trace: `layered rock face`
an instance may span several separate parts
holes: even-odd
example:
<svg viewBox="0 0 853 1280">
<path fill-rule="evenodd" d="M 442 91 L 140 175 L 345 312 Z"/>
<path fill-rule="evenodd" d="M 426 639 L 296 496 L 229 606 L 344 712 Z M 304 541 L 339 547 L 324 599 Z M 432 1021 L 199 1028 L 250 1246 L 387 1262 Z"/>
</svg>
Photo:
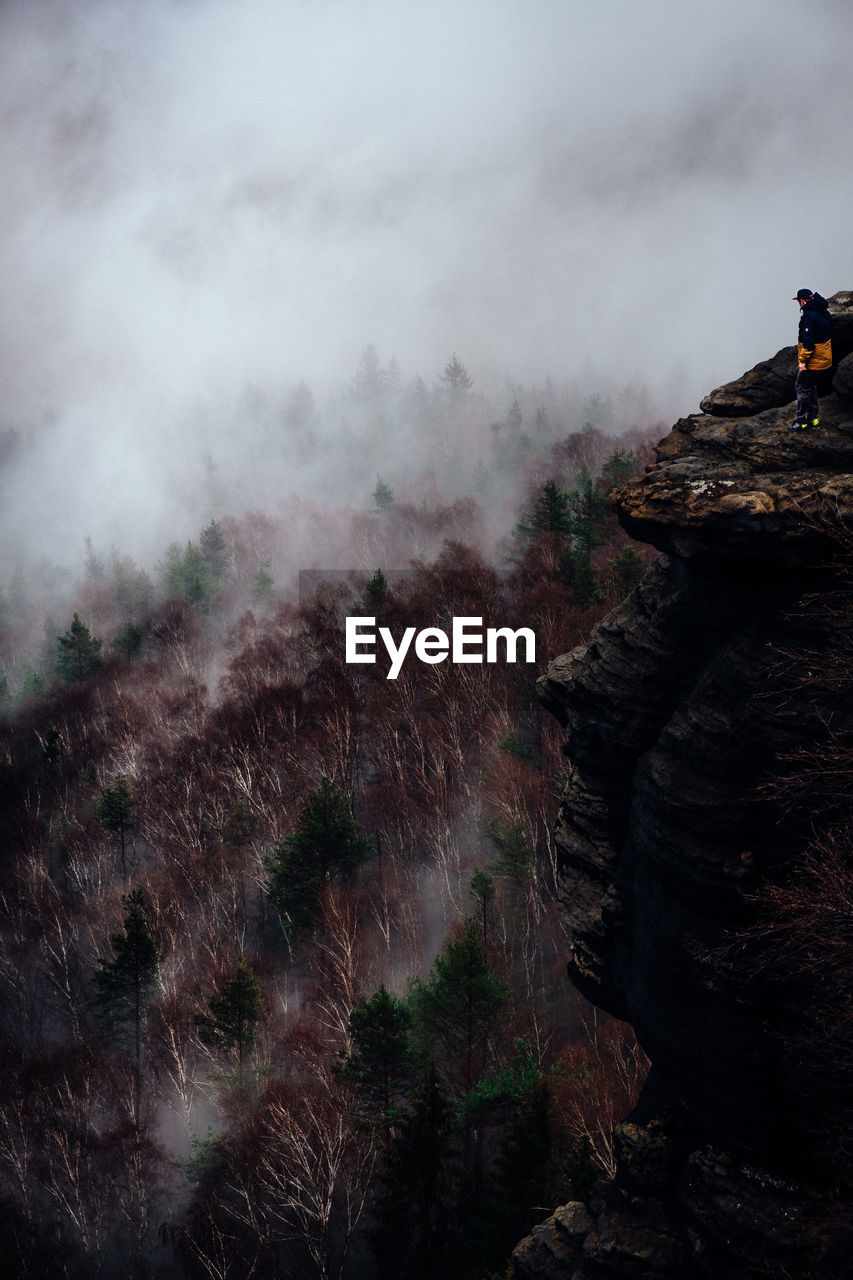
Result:
<svg viewBox="0 0 853 1280">
<path fill-rule="evenodd" d="M 853 710 L 811 684 L 802 659 L 785 652 L 805 602 L 822 588 L 833 549 L 825 528 L 840 515 L 853 516 L 853 293 L 831 298 L 837 369 L 816 430 L 791 432 L 796 349 L 788 348 L 703 400 L 701 413 L 679 421 L 658 449 L 656 465 L 615 495 L 619 517 L 627 531 L 663 552 L 631 596 L 597 628 L 587 645 L 554 660 L 540 684 L 541 699 L 565 727 L 570 776 L 556 823 L 561 898 L 572 943 L 570 977 L 591 1001 L 632 1024 L 653 1066 L 636 1114 L 620 1129 L 620 1172 L 606 1196 L 588 1205 L 566 1205 L 516 1250 L 516 1267 L 525 1280 L 651 1277 L 811 1276 L 812 1248 L 802 1221 L 821 1181 L 813 1110 L 804 1118 L 802 1069 L 785 1047 L 802 1011 L 802 992 L 761 982 L 739 939 L 754 914 L 754 896 L 767 878 L 784 880 L 813 835 L 808 805 L 789 810 L 772 781 L 784 775 L 786 754 L 836 733 L 853 733 Z"/>
</svg>

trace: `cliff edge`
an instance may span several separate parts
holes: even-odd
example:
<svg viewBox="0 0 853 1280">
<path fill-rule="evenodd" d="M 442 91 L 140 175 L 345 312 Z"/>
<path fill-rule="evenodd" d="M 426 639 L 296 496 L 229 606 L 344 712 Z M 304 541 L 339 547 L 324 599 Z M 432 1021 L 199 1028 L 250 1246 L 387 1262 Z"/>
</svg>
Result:
<svg viewBox="0 0 853 1280">
<path fill-rule="evenodd" d="M 624 529 L 662 551 L 639 586 L 593 633 L 588 644 L 556 659 L 540 682 L 540 698 L 565 728 L 569 778 L 556 823 L 561 902 L 572 945 L 569 976 L 592 1002 L 632 1024 L 653 1065 L 639 1107 L 619 1131 L 620 1163 L 615 1182 L 599 1200 L 564 1206 L 515 1250 L 516 1269 L 526 1279 L 606 1280 L 610 1277 L 832 1276 L 832 1262 L 818 1260 L 823 1208 L 839 1192 L 823 1131 L 822 1101 L 808 1085 L 806 1060 L 791 1049 L 803 1018 L 807 987 L 768 979 L 749 939 L 765 884 L 784 884 L 815 837 L 816 801 L 801 789 L 793 801 L 784 784 L 792 757 L 853 733 L 852 701 L 809 669 L 826 637 L 813 602 L 835 581 L 833 528 L 853 518 L 853 292 L 831 298 L 836 366 L 832 394 L 822 398 L 820 427 L 806 432 L 791 432 L 796 349 L 791 346 L 705 398 L 698 414 L 677 421 L 645 475 L 613 495 Z"/>
</svg>

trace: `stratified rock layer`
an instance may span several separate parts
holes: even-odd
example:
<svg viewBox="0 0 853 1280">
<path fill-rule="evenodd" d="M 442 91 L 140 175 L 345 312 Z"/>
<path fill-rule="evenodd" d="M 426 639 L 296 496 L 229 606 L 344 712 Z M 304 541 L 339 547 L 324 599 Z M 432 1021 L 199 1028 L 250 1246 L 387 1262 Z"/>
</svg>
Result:
<svg viewBox="0 0 853 1280">
<path fill-rule="evenodd" d="M 703 413 L 678 421 L 645 476 L 616 493 L 617 511 L 626 530 L 663 551 L 636 591 L 597 628 L 587 645 L 555 660 L 540 683 L 541 699 L 565 726 L 570 773 L 556 825 L 562 903 L 572 942 L 570 977 L 591 1001 L 632 1023 L 654 1066 L 636 1117 L 621 1128 L 619 1174 L 604 1200 L 587 1206 L 566 1206 L 518 1248 L 515 1266 L 525 1279 L 667 1276 L 812 1275 L 799 1213 L 812 1194 L 816 1160 L 798 1102 L 803 1083 L 781 1045 L 798 1016 L 797 993 L 769 989 L 739 957 L 737 933 L 750 920 L 752 896 L 764 877 L 784 875 L 811 835 L 807 814 L 786 813 L 766 783 L 779 773 L 784 753 L 822 740 L 828 731 L 853 732 L 853 716 L 779 661 L 802 602 L 819 589 L 829 553 L 826 524 L 853 513 L 853 293 L 830 299 L 838 373 L 833 392 L 822 399 L 819 429 L 793 433 L 795 348 L 786 349 L 703 401 Z"/>
</svg>

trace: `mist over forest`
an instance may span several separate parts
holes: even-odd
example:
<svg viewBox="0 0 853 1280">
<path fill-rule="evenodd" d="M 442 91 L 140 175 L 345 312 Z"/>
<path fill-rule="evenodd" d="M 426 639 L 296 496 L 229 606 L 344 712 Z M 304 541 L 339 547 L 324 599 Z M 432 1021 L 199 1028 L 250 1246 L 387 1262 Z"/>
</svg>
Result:
<svg viewBox="0 0 853 1280">
<path fill-rule="evenodd" d="M 505 1270 L 513 1246 L 549 1206 L 602 1187 L 614 1171 L 614 1128 L 635 1101 L 648 1064 L 629 1027 L 597 1013 L 567 986 L 551 829 L 567 769 L 558 729 L 537 703 L 536 678 L 633 590 L 655 555 L 618 527 L 608 495 L 651 461 L 654 443 L 709 390 L 793 339 L 792 292 L 843 287 L 852 161 L 847 67 L 853 16 L 840 2 L 581 3 L 213 0 L 0 1 L 0 671 L 0 1030 L 0 1253 L 48 1280 L 286 1277 L 290 1280 L 484 1280 Z M 447 627 L 455 615 L 536 633 L 536 663 L 404 665 L 399 677 L 344 662 L 344 618 L 367 613 L 391 629 Z M 801 186 L 820 190 L 821 234 L 803 234 Z M 331 571 L 328 583 L 299 591 L 307 570 Z"/>
<path fill-rule="evenodd" d="M 249 507 L 275 493 L 358 504 L 377 473 L 397 476 L 412 453 L 429 454 L 417 414 L 395 412 L 384 430 L 346 398 L 367 347 L 408 386 L 419 377 L 430 392 L 453 352 L 466 364 L 482 402 L 479 429 L 505 417 L 517 387 L 566 389 L 576 404 L 559 418 L 573 430 L 583 398 L 641 387 L 664 422 L 694 409 L 701 395 L 791 339 L 790 296 L 804 283 L 829 295 L 838 285 L 851 171 L 845 55 L 853 19 L 841 3 L 675 4 L 567 3 L 351 4 L 155 0 L 143 7 L 120 0 L 7 0 L 0 8 L 0 162 L 7 177 L 1 189 L 0 424 L 28 442 L 2 480 L 3 581 L 26 548 L 70 564 L 86 536 L 151 564 L 166 544 L 218 513 L 211 475 Z M 311 448 L 290 448 L 294 407 L 306 387 L 317 414 Z M 821 234 L 802 235 L 798 210 L 804 189 L 820 192 Z"/>
</svg>

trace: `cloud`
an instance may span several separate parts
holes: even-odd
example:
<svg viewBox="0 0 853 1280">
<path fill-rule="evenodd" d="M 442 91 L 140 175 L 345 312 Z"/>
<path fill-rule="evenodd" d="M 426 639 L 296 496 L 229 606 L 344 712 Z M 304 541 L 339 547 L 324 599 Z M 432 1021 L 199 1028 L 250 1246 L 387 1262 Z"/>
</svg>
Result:
<svg viewBox="0 0 853 1280">
<path fill-rule="evenodd" d="M 792 339 L 791 284 L 831 291 L 851 286 L 847 220 L 852 178 L 847 67 L 853 16 L 844 4 L 721 0 L 700 4 L 497 0 L 284 0 L 64 0 L 0 4 L 1 270 L 0 360 L 6 420 L 26 422 L 54 413 L 70 435 L 62 455 L 73 461 L 78 433 L 109 431 L 117 455 L 129 440 L 169 438 L 194 408 L 245 384 L 309 382 L 320 400 L 337 391 L 368 342 L 429 382 L 457 350 L 481 386 L 494 372 L 529 381 L 575 374 L 589 357 L 601 369 L 664 387 L 681 368 L 690 411 L 711 380 L 727 379 Z M 86 473 L 71 466 L 73 483 L 85 487 Z M 140 472 L 157 470 L 141 452 Z"/>
</svg>

